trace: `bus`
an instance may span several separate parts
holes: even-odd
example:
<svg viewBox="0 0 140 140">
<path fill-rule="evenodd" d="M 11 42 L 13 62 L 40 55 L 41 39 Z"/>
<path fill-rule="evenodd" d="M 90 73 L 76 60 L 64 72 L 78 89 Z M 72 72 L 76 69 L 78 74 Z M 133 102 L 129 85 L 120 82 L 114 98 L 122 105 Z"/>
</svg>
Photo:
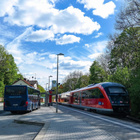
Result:
<svg viewBox="0 0 140 140">
<path fill-rule="evenodd" d="M 13 85 L 9 86 L 5 86 L 4 97 L 4 111 L 10 111 L 12 113 L 23 112 L 30 111 L 30 112 L 35 109 L 38 109 L 40 106 L 40 91 L 32 87 L 31 87 L 24 85 Z"/>
</svg>

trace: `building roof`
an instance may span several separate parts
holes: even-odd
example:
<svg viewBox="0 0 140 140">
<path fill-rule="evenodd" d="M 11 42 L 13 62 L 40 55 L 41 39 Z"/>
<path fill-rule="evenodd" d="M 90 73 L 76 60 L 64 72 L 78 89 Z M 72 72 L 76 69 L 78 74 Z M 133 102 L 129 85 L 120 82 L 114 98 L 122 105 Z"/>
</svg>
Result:
<svg viewBox="0 0 140 140">
<path fill-rule="evenodd" d="M 24 82 L 30 86 L 32 86 L 32 87 L 34 86 L 27 81 L 22 79 L 18 79 L 20 80 L 15 81 L 12 85 L 21 80 L 22 81 Z"/>
<path fill-rule="evenodd" d="M 38 86 L 38 84 L 37 80 L 35 80 L 29 81 L 28 79 L 28 83 L 30 83 L 33 87 L 36 83 Z"/>
</svg>

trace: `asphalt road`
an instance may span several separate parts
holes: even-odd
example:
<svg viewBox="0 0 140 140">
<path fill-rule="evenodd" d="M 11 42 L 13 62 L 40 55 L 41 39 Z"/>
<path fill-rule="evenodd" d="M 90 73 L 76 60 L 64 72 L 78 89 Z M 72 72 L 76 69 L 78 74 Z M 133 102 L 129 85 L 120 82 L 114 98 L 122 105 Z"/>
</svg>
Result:
<svg viewBox="0 0 140 140">
<path fill-rule="evenodd" d="M 42 126 L 33 125 L 23 124 L 15 123 L 14 120 L 17 119 L 22 116 L 22 117 L 26 115 L 27 114 L 22 114 L 14 115 L 9 112 L 0 112 L 0 140 L 9 140 L 7 139 L 14 140 L 30 140 L 34 139 L 42 127 Z"/>
</svg>

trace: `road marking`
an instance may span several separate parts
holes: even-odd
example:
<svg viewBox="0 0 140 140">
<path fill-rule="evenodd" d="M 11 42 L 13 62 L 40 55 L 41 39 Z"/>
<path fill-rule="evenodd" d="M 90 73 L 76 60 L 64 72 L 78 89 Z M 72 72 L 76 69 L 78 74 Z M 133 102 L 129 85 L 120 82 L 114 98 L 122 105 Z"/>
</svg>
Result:
<svg viewBox="0 0 140 140">
<path fill-rule="evenodd" d="M 95 118 L 106 121 L 107 122 L 108 122 L 121 126 L 134 130 L 140 132 L 140 128 L 138 128 L 124 124 L 119 122 L 115 122 L 111 120 L 105 119 L 107 118 L 103 118 L 101 117 L 96 115 L 94 116 L 90 114 L 83 112 L 81 112 L 81 111 L 70 108 L 68 108 L 68 109 L 82 114 L 90 116 L 90 117 Z M 61 106 L 61 107 L 66 108 L 68 107 Z"/>
</svg>

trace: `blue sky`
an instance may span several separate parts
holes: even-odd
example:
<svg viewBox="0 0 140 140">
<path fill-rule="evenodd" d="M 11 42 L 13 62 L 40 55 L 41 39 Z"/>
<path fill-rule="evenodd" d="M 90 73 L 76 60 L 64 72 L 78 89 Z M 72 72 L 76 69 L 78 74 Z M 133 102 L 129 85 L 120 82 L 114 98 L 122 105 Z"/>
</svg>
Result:
<svg viewBox="0 0 140 140">
<path fill-rule="evenodd" d="M 109 35 L 115 32 L 114 28 L 115 18 L 120 8 L 123 3 L 122 0 L 0 0 L 0 44 L 4 46 L 9 53 L 13 55 L 20 72 L 23 76 L 31 80 L 32 76 L 36 77 L 40 85 L 45 87 L 48 82 L 49 75 L 53 76 L 50 80 L 56 80 L 57 57 L 56 54 L 62 53 L 65 55 L 59 57 L 59 82 L 62 82 L 65 76 L 66 76 L 71 72 L 78 70 L 82 71 L 84 74 L 88 72 L 91 65 L 94 60 L 105 51 L 105 50 Z"/>
</svg>

